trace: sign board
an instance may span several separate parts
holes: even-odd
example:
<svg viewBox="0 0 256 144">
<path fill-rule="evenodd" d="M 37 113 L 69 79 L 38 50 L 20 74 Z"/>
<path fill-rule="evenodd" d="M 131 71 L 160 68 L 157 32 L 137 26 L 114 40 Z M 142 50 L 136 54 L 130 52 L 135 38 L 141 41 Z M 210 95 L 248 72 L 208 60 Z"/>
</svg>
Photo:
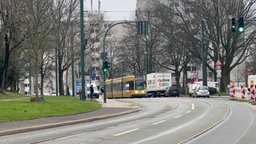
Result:
<svg viewBox="0 0 256 144">
<path fill-rule="evenodd" d="M 217 78 L 220 78 L 221 76 L 221 70 L 216 70 L 217 72 Z"/>
<path fill-rule="evenodd" d="M 92 79 L 90 80 L 95 80 L 96 78 L 96 73 L 94 73 L 96 72 L 92 73 L 90 77 Z"/>
<path fill-rule="evenodd" d="M 218 59 L 216 63 L 215 62 L 216 70 L 221 70 L 222 68 L 222 64 L 220 60 Z"/>
</svg>

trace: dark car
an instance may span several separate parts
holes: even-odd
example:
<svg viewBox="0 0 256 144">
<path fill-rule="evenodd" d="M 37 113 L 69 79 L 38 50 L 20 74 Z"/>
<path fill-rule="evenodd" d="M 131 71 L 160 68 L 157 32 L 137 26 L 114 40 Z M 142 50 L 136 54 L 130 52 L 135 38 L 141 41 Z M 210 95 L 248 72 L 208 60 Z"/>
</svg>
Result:
<svg viewBox="0 0 256 144">
<path fill-rule="evenodd" d="M 174 96 L 180 97 L 179 96 L 180 92 L 179 94 L 179 88 L 177 86 L 173 85 L 173 86 L 168 87 L 166 91 L 165 92 L 165 96 L 169 97 Z"/>
</svg>

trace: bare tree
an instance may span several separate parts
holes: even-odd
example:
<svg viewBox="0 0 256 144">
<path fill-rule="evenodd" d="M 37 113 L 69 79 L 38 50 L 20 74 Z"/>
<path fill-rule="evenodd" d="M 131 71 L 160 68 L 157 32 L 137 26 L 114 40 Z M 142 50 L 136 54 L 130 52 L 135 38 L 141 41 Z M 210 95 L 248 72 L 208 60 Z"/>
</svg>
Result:
<svg viewBox="0 0 256 144">
<path fill-rule="evenodd" d="M 77 17 L 77 13 L 76 9 L 78 4 L 77 0 L 60 0 L 56 1 L 55 9 L 57 13 L 55 18 L 54 16 L 54 18 L 57 23 L 56 24 L 56 28 L 53 33 L 54 41 L 54 45 L 57 55 L 58 77 L 59 90 L 60 95 L 64 95 L 63 73 L 68 70 L 68 69 L 71 65 L 71 61 L 70 48 L 71 50 L 69 38 L 70 39 L 71 28 L 72 30 L 74 26 L 75 26 Z"/>
<path fill-rule="evenodd" d="M 33 61 L 32 65 L 34 69 L 33 68 L 34 76 L 34 86 L 35 98 L 31 97 L 31 101 L 36 101 L 40 99 L 38 99 L 39 93 L 39 76 L 40 72 L 42 69 L 42 63 L 44 63 L 44 59 L 45 57 L 49 57 L 49 42 L 48 44 L 49 38 L 49 34 L 52 30 L 54 26 L 54 22 L 52 18 L 51 19 L 52 12 L 51 10 L 53 6 L 53 0 L 41 1 L 37 0 L 39 1 L 24 1 L 24 12 L 27 14 L 22 18 L 25 20 L 26 24 L 24 27 L 27 31 L 29 35 L 33 35 L 27 39 L 27 47 L 24 52 L 26 56 L 27 54 Z M 44 77 L 42 77 L 42 82 Z"/>
<path fill-rule="evenodd" d="M 179 25 L 184 32 L 187 33 L 186 39 L 190 40 L 193 45 L 193 49 L 188 49 L 196 58 L 201 59 L 200 49 L 195 49 L 201 46 L 200 39 L 195 39 L 195 35 L 200 34 L 202 19 L 206 24 L 205 35 L 207 58 L 215 63 L 219 58 L 222 63 L 222 80 L 221 87 L 223 91 L 225 87 L 230 81 L 230 71 L 243 62 L 248 56 L 248 49 L 252 43 L 255 37 L 255 30 L 250 31 L 244 30 L 246 31 L 244 34 L 234 33 L 231 30 L 231 23 L 230 16 L 237 18 L 243 17 L 247 20 L 245 24 L 247 28 L 245 29 L 249 29 L 251 23 L 249 20 L 253 18 L 255 14 L 255 10 L 253 10 L 253 6 L 255 3 L 255 1 L 230 0 L 222 1 L 217 1 L 213 0 L 209 1 L 200 1 L 200 0 L 191 2 L 187 0 L 182 0 L 180 5 L 176 6 L 177 15 L 183 23 Z M 214 66 L 207 63 L 206 65 L 209 70 L 216 74 Z M 209 47 L 209 42 L 214 43 L 213 47 Z M 176 1 L 172 1 L 173 3 Z"/>
<path fill-rule="evenodd" d="M 23 10 L 24 4 L 23 6 L 23 1 L 18 1 L 12 0 L 8 1 L 4 0 L 0 0 L 0 36 L 1 34 L 0 43 L 0 50 L 3 55 L 2 56 L 2 64 L 0 68 L 0 72 L 1 76 L 0 80 L 1 82 L 0 93 L 4 93 L 6 86 L 8 72 L 9 64 L 10 57 L 12 52 L 21 47 L 27 37 L 28 37 L 22 28 L 24 24 L 24 23 L 21 18 L 24 14 L 22 10 Z"/>
</svg>

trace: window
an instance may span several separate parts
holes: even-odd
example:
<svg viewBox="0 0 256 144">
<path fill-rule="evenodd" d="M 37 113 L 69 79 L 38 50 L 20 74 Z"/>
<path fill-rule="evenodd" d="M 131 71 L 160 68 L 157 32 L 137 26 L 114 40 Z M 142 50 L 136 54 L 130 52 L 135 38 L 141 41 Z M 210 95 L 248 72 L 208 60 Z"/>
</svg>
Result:
<svg viewBox="0 0 256 144">
<path fill-rule="evenodd" d="M 143 90 L 144 88 L 144 80 L 137 80 L 135 81 L 136 85 L 136 90 Z"/>
</svg>

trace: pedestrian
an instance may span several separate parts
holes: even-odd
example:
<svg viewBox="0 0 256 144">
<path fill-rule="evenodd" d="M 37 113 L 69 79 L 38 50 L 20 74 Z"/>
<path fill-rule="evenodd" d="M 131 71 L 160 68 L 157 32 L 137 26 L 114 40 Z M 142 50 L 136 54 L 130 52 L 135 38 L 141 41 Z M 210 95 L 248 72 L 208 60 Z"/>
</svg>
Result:
<svg viewBox="0 0 256 144">
<path fill-rule="evenodd" d="M 103 98 L 104 92 L 104 88 L 102 86 L 100 89 L 100 99 Z"/>
<path fill-rule="evenodd" d="M 93 85 L 91 85 L 90 88 L 90 97 L 92 100 L 94 92 Z"/>
<path fill-rule="evenodd" d="M 102 86 L 100 90 L 101 90 L 101 93 L 104 93 L 104 88 Z"/>
</svg>

